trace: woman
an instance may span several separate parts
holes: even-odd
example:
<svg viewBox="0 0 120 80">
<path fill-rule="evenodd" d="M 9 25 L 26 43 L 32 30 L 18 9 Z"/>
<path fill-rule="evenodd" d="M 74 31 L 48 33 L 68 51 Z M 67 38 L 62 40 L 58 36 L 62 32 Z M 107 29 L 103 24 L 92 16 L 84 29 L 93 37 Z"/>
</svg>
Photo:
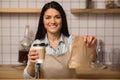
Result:
<svg viewBox="0 0 120 80">
<path fill-rule="evenodd" d="M 46 53 L 45 54 L 45 59 L 42 68 L 42 72 L 43 78 L 73 78 L 76 76 L 72 75 L 75 73 L 69 69 L 68 70 L 68 66 L 67 68 L 69 58 L 71 51 L 72 42 L 74 38 L 75 37 L 69 34 L 67 22 L 65 13 L 63 9 L 60 4 L 54 1 L 52 1 L 44 5 L 41 12 L 39 21 L 38 30 L 35 37 L 35 40 L 32 45 L 31 48 L 33 47 L 33 44 L 38 43 L 45 42 L 45 49 Z M 30 50 L 28 56 L 28 63 L 24 71 L 24 74 L 25 78 L 35 78 L 35 75 L 36 61 L 37 63 L 36 59 L 38 59 L 38 53 L 34 50 Z M 86 43 L 88 47 L 92 46 L 95 43 L 96 39 L 94 37 L 90 36 L 85 36 L 84 38 L 84 42 Z"/>
</svg>

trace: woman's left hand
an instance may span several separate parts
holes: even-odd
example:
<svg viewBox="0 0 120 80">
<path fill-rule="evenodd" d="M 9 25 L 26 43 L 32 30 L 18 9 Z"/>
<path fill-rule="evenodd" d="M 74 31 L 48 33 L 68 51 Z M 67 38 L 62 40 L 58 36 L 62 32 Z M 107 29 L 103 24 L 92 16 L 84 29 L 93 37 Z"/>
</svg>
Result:
<svg viewBox="0 0 120 80">
<path fill-rule="evenodd" d="M 84 36 L 84 41 L 87 45 L 88 47 L 92 47 L 97 41 L 97 40 L 94 36 L 88 35 L 86 36 Z"/>
</svg>

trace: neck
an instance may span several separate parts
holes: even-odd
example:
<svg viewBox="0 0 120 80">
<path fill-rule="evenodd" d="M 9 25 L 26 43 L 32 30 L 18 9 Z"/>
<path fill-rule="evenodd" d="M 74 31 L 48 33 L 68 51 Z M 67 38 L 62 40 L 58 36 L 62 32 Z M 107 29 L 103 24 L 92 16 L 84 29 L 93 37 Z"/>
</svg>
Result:
<svg viewBox="0 0 120 80">
<path fill-rule="evenodd" d="M 59 41 L 60 37 L 60 33 L 56 34 L 48 34 L 48 37 L 49 41 L 55 42 L 53 41 Z"/>
</svg>

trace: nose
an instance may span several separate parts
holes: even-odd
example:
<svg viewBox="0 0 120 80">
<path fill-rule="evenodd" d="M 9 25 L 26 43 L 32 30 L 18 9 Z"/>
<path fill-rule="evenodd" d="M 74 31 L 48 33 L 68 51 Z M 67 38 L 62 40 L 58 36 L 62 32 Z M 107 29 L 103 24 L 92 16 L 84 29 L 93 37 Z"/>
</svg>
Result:
<svg viewBox="0 0 120 80">
<path fill-rule="evenodd" d="M 51 18 L 51 23 L 55 23 L 55 19 L 53 18 Z"/>
</svg>

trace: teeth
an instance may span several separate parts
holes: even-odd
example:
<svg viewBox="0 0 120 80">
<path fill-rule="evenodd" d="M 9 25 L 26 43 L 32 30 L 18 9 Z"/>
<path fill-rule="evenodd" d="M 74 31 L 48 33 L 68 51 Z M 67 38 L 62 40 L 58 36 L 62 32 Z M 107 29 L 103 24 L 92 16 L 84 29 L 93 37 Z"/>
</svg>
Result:
<svg viewBox="0 0 120 80">
<path fill-rule="evenodd" d="M 57 26 L 50 26 L 51 28 L 55 28 Z"/>
</svg>

